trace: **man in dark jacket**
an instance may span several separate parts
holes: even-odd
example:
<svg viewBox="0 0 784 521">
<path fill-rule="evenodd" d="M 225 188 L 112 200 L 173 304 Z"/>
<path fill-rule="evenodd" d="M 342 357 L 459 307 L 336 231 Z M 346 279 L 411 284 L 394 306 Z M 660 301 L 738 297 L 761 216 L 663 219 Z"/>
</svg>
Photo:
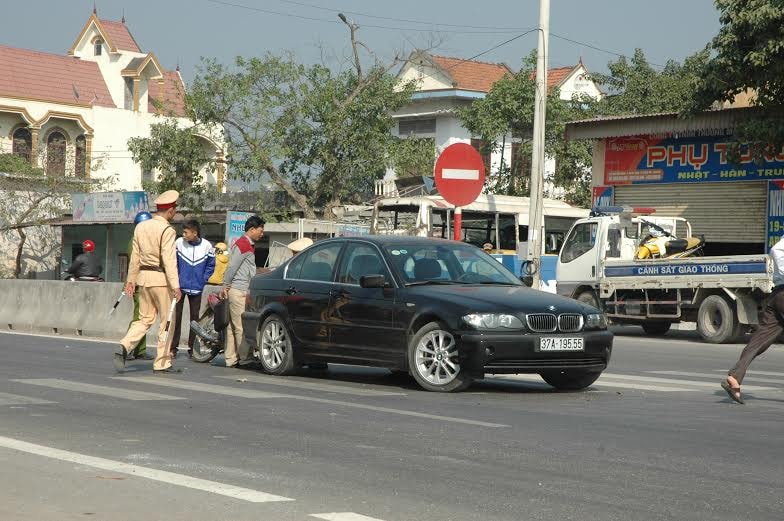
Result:
<svg viewBox="0 0 784 521">
<path fill-rule="evenodd" d="M 201 306 L 202 293 L 207 282 L 215 270 L 215 252 L 210 242 L 205 239 L 201 238 L 200 226 L 197 220 L 188 220 L 183 226 L 183 234 L 175 243 L 177 258 L 179 280 L 182 293 L 188 300 L 190 318 L 188 322 L 198 320 Z M 182 319 L 184 298 L 177 303 L 175 311 L 175 327 L 173 332 L 174 338 L 172 345 L 172 357 L 176 357 L 181 335 Z M 188 352 L 191 356 L 196 333 L 191 330 L 188 336 Z"/>
<path fill-rule="evenodd" d="M 83 253 L 77 256 L 73 263 L 65 270 L 77 278 L 87 277 L 92 278 L 98 278 L 103 270 L 99 260 L 94 254 L 95 246 L 94 242 L 88 239 L 82 242 Z"/>
</svg>

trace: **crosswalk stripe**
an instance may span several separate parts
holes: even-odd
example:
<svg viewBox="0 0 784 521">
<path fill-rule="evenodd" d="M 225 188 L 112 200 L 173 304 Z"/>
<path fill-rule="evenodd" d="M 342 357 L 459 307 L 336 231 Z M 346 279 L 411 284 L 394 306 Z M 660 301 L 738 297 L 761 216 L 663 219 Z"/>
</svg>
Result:
<svg viewBox="0 0 784 521">
<path fill-rule="evenodd" d="M 49 401 L 36 398 L 0 392 L 0 406 L 15 405 L 32 405 L 51 404 L 55 404 L 58 402 Z"/>
<path fill-rule="evenodd" d="M 382 521 L 382 520 L 351 512 L 341 512 L 335 513 L 312 514 L 309 516 L 327 521 Z"/>
<path fill-rule="evenodd" d="M 684 385 L 693 387 L 708 388 L 714 388 L 718 387 L 718 383 L 706 382 L 688 381 L 655 377 L 648 377 L 636 375 L 627 375 L 606 373 L 602 375 L 613 380 L 622 380 L 620 381 L 631 380 L 637 382 L 650 382 L 659 384 L 667 384 Z M 750 391 L 774 390 L 776 389 L 771 387 L 749 386 L 744 386 L 744 389 Z"/>
<path fill-rule="evenodd" d="M 647 373 L 677 376 L 681 376 L 703 378 L 708 378 L 712 380 L 716 380 L 717 376 L 715 373 L 684 372 L 682 371 L 647 371 Z M 777 379 L 773 378 L 764 378 L 753 375 L 747 375 L 744 381 L 748 381 L 751 380 L 755 382 L 765 383 L 782 384 L 784 385 L 784 379 L 780 378 Z"/>
<path fill-rule="evenodd" d="M 755 370 L 751 370 L 747 373 L 747 377 L 750 375 L 776 376 L 784 378 L 784 372 L 765 371 Z M 714 370 L 717 372 L 727 373 L 727 370 Z"/>
<path fill-rule="evenodd" d="M 261 398 L 284 398 L 354 408 L 429 419 L 448 422 L 495 428 L 504 428 L 508 425 L 454 417 L 436 415 L 359 403 L 292 394 L 269 393 L 236 387 L 220 386 L 160 377 L 153 377 L 134 376 L 130 377 L 111 377 L 115 379 L 121 379 L 149 383 L 155 385 L 238 397 Z"/>
<path fill-rule="evenodd" d="M 22 383 L 57 389 L 94 394 L 135 401 L 170 400 L 182 400 L 185 398 L 131 389 L 122 389 L 115 387 L 110 387 L 58 379 L 17 379 L 11 381 Z"/>
<path fill-rule="evenodd" d="M 217 376 L 217 378 L 235 380 L 242 379 L 250 382 L 281 386 L 291 387 L 299 389 L 322 391 L 359 396 L 405 396 L 406 393 L 387 391 L 381 391 L 335 384 L 314 382 L 300 378 L 285 378 L 256 374 L 243 375 L 240 379 L 237 376 Z"/>
<path fill-rule="evenodd" d="M 600 388 L 604 387 L 666 392 L 683 392 L 692 391 L 696 390 L 683 387 L 679 387 L 647 384 L 638 384 L 626 382 L 615 382 L 607 378 L 603 375 L 590 388 Z M 505 375 L 492 377 L 492 380 L 497 381 L 511 380 L 520 381 L 533 385 L 537 387 L 551 389 L 551 387 L 542 380 L 538 375 L 526 374 L 521 374 L 517 375 Z"/>
<path fill-rule="evenodd" d="M 274 495 L 259 491 L 184 475 L 126 463 L 48 447 L 10 438 L 0 436 L 0 446 L 13 450 L 100 469 L 171 484 L 221 495 L 250 502 L 257 503 L 280 501 L 293 501 L 293 499 Z"/>
</svg>

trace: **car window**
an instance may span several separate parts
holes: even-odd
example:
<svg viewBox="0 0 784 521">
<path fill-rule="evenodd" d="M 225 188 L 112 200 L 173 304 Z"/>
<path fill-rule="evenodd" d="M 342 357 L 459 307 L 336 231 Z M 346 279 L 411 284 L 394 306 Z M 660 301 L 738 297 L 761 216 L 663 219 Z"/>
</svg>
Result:
<svg viewBox="0 0 784 521">
<path fill-rule="evenodd" d="M 316 281 L 331 282 L 333 279 L 333 274 L 342 243 L 332 243 L 311 248 L 304 252 L 293 260 L 289 266 L 287 274 L 287 279 L 295 279 Z"/>
<path fill-rule="evenodd" d="M 338 281 L 342 283 L 351 284 L 359 284 L 360 277 L 368 275 L 383 275 L 389 280 L 389 274 L 377 249 L 373 245 L 358 243 L 349 243 L 346 252 L 341 261 L 341 265 L 338 274 Z"/>
<path fill-rule="evenodd" d="M 440 283 L 498 283 L 519 285 L 520 281 L 502 264 L 476 247 L 464 244 L 440 242 L 430 243 L 397 244 L 384 247 L 392 266 L 406 284 L 431 282 Z"/>
<path fill-rule="evenodd" d="M 565 242 L 561 254 L 561 262 L 567 263 L 572 261 L 592 250 L 595 244 L 598 226 L 596 222 L 577 224 L 572 230 Z"/>
</svg>

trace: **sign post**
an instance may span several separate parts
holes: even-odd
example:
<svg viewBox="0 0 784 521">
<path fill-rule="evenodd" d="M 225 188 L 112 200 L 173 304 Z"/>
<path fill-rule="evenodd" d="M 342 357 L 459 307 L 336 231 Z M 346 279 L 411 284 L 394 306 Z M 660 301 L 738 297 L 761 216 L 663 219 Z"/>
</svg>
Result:
<svg viewBox="0 0 784 521">
<path fill-rule="evenodd" d="M 485 181 L 485 167 L 481 156 L 475 148 L 465 143 L 456 143 L 447 147 L 439 156 L 435 164 L 434 173 L 435 183 L 439 193 L 445 200 L 455 206 L 453 222 L 454 234 L 454 240 L 460 241 L 462 237 L 461 225 L 462 221 L 461 207 L 472 203 L 481 192 Z"/>
</svg>

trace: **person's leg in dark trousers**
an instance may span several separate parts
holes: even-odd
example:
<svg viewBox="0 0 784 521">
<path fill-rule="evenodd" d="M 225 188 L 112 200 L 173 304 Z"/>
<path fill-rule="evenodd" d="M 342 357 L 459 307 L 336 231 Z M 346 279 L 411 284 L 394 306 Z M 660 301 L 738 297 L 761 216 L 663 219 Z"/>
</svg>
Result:
<svg viewBox="0 0 784 521">
<path fill-rule="evenodd" d="M 188 327 L 190 331 L 188 339 L 188 350 L 190 356 L 193 350 L 193 347 L 196 335 L 194 331 L 190 329 L 190 321 L 199 321 L 199 313 L 201 306 L 202 294 L 188 296 L 189 312 L 190 319 Z"/>
<path fill-rule="evenodd" d="M 734 390 L 738 390 L 752 361 L 770 347 L 784 331 L 784 292 L 780 289 L 773 292 L 768 299 L 764 310 L 760 318 L 759 326 L 742 352 L 736 364 L 728 373 L 727 383 Z"/>
<path fill-rule="evenodd" d="M 175 326 L 173 332 L 173 336 L 170 342 L 172 358 L 176 358 L 178 347 L 180 343 L 183 308 L 186 298 L 191 296 L 183 293 L 183 297 L 178 301 L 175 308 Z"/>
</svg>

